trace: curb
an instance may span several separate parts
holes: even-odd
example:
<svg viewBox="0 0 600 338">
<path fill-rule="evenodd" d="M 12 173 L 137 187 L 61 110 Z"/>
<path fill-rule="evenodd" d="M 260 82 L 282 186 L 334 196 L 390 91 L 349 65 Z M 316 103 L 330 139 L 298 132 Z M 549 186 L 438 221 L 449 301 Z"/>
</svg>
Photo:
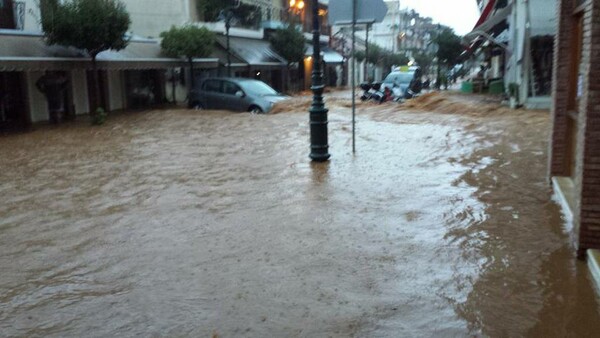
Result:
<svg viewBox="0 0 600 338">
<path fill-rule="evenodd" d="M 595 281 L 596 289 L 600 295 L 600 250 L 590 249 L 587 252 L 587 256 L 588 266 L 592 276 L 594 283 Z"/>
</svg>

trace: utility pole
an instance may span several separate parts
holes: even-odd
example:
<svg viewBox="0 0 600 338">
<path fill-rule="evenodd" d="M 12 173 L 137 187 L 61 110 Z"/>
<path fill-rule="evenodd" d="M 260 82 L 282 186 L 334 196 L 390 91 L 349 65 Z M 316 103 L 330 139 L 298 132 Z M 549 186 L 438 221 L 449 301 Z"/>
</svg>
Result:
<svg viewBox="0 0 600 338">
<path fill-rule="evenodd" d="M 233 9 L 237 9 L 240 5 L 240 0 L 234 0 L 234 4 L 222 10 L 219 14 L 219 19 L 225 21 L 226 39 L 227 63 L 227 76 L 231 78 L 231 68 L 230 45 L 230 36 L 231 20 L 234 18 Z"/>
<path fill-rule="evenodd" d="M 351 51 L 352 59 L 352 83 L 351 81 L 352 89 L 352 149 L 353 153 L 356 153 L 356 148 L 355 129 L 356 123 L 355 119 L 356 111 L 356 58 L 355 48 L 356 40 L 355 36 L 356 32 L 356 22 L 357 14 L 356 10 L 357 4 L 357 0 L 353 0 L 352 7 L 352 47 Z"/>
<path fill-rule="evenodd" d="M 369 45 L 368 41 L 369 35 L 369 30 L 371 26 L 371 24 L 366 24 L 366 34 L 365 43 L 366 47 L 365 54 L 364 76 L 365 76 L 366 82 L 369 82 L 368 69 L 370 68 L 368 67 L 369 61 Z"/>
<path fill-rule="evenodd" d="M 226 39 L 227 59 L 227 76 L 231 78 L 231 67 L 230 46 L 230 35 L 231 19 L 233 15 L 230 9 L 227 13 L 227 17 L 225 22 L 226 34 Z"/>
</svg>

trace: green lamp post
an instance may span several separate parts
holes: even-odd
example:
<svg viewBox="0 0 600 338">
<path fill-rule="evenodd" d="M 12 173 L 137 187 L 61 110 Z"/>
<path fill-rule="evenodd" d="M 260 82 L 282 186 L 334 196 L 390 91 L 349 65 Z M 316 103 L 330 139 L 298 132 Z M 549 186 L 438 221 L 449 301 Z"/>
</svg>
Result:
<svg viewBox="0 0 600 338">
<path fill-rule="evenodd" d="M 320 40 L 320 25 L 318 11 L 318 0 L 312 0 L 313 40 L 313 59 L 312 82 L 311 89 L 313 92 L 313 98 L 311 106 L 309 110 L 310 114 L 310 128 L 311 150 L 309 157 L 316 162 L 326 162 L 330 157 L 328 150 L 328 122 L 327 115 L 328 111 L 325 107 L 322 94 L 324 90 L 323 75 L 321 69 Z"/>
</svg>

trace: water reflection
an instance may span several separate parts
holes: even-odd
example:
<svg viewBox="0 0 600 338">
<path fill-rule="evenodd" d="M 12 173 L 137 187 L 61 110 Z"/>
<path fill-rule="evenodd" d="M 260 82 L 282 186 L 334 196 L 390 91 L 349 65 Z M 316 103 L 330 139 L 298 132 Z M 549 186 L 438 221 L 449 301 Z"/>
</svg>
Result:
<svg viewBox="0 0 600 338">
<path fill-rule="evenodd" d="M 310 164 L 312 171 L 312 178 L 314 183 L 321 184 L 327 181 L 329 175 L 329 171 L 330 163 L 329 161 L 325 162 L 311 162 Z"/>
</svg>

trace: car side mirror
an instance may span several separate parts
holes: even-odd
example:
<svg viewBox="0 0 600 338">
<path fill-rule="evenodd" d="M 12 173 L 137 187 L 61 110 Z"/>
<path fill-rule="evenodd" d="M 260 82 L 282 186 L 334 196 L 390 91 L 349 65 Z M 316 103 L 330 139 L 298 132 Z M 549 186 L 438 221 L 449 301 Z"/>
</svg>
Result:
<svg viewBox="0 0 600 338">
<path fill-rule="evenodd" d="M 245 97 L 245 94 L 241 91 L 237 91 L 235 94 L 235 96 L 241 98 Z"/>
</svg>

